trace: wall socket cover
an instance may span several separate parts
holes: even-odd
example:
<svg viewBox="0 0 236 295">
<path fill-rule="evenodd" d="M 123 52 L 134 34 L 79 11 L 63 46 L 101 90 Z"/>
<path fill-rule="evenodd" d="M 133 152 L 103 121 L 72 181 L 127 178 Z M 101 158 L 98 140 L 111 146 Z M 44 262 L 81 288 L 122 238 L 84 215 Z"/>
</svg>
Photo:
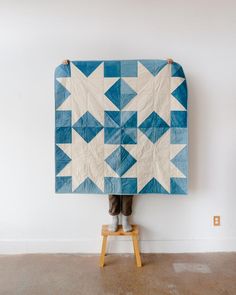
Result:
<svg viewBox="0 0 236 295">
<path fill-rule="evenodd" d="M 213 225 L 216 226 L 220 226 L 220 216 L 214 216 L 213 219 Z"/>
</svg>

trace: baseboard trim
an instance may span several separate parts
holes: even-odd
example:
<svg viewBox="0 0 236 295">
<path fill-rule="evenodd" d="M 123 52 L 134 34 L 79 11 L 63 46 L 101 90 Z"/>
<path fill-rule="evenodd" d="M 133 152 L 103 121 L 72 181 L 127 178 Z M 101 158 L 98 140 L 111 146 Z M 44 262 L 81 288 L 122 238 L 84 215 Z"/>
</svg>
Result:
<svg viewBox="0 0 236 295">
<path fill-rule="evenodd" d="M 100 253 L 101 240 L 0 240 L 0 254 L 9 254 L 32 253 Z M 193 239 L 171 240 L 140 240 L 141 253 L 190 253 L 213 252 L 236 252 L 236 238 L 223 238 L 221 239 Z M 122 239 L 109 237 L 109 240 L 107 250 L 108 253 L 133 253 L 133 249 L 132 244 L 128 237 L 122 237 Z"/>
</svg>

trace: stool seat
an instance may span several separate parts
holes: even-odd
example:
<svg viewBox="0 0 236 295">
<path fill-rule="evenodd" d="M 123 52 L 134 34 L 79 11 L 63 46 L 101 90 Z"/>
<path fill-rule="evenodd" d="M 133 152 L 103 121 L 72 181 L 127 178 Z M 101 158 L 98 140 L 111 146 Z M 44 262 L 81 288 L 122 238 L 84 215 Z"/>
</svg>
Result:
<svg viewBox="0 0 236 295">
<path fill-rule="evenodd" d="M 130 226 L 132 226 L 132 231 L 128 232 L 124 232 L 121 224 L 120 226 L 119 224 L 118 229 L 116 232 L 109 231 L 108 226 L 109 225 L 102 225 L 101 235 L 103 236 L 102 247 L 100 258 L 100 267 L 102 267 L 104 266 L 106 250 L 107 238 L 109 236 L 130 236 L 132 237 L 134 252 L 136 259 L 137 268 L 142 266 L 139 247 L 138 243 L 139 233 L 139 229 L 138 225 L 134 224 Z"/>
<path fill-rule="evenodd" d="M 104 235 L 108 236 L 108 235 L 112 236 L 116 236 L 129 235 L 127 236 L 137 235 L 139 234 L 139 230 L 138 225 L 134 224 L 132 226 L 132 231 L 128 232 L 124 232 L 122 226 L 123 225 L 118 225 L 118 230 L 115 232 L 109 231 L 108 226 L 109 225 L 102 225 L 102 233 L 101 233 L 104 237 Z"/>
</svg>

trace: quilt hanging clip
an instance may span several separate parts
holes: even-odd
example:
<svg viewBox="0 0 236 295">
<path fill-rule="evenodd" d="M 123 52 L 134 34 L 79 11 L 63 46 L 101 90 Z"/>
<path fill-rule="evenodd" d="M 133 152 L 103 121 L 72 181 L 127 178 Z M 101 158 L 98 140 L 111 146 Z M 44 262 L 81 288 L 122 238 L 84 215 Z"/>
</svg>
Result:
<svg viewBox="0 0 236 295">
<path fill-rule="evenodd" d="M 62 64 L 67 65 L 68 65 L 70 61 L 67 59 L 68 60 L 64 60 L 63 59 Z"/>
<path fill-rule="evenodd" d="M 173 63 L 173 59 L 169 58 L 167 58 L 167 60 L 168 64 L 172 64 Z"/>
</svg>

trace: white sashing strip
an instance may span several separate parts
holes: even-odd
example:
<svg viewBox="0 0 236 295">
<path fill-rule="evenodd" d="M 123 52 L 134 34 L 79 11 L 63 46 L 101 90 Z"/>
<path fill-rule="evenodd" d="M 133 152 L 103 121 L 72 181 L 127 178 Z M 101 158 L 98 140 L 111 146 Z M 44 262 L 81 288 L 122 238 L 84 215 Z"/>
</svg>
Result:
<svg viewBox="0 0 236 295">
<path fill-rule="evenodd" d="M 202 273 L 211 273 L 211 271 L 208 265 L 207 264 L 193 263 L 173 263 L 173 267 L 175 272 L 178 273 L 185 272 Z"/>
</svg>

